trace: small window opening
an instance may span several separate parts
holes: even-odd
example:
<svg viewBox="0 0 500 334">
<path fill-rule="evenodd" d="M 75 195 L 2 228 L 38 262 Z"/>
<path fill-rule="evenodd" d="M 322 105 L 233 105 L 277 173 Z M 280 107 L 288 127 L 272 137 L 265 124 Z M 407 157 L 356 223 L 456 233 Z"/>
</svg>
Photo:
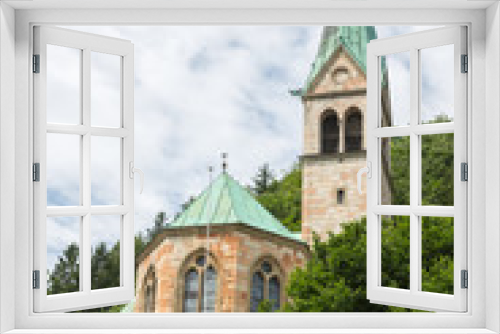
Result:
<svg viewBox="0 0 500 334">
<path fill-rule="evenodd" d="M 345 200 L 345 189 L 337 189 L 337 204 L 344 204 Z"/>
</svg>

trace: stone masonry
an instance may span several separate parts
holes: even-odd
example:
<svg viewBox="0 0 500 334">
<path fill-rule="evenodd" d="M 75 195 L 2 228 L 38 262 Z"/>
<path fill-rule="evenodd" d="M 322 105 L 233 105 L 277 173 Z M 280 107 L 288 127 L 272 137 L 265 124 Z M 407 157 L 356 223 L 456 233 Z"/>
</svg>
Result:
<svg viewBox="0 0 500 334">
<path fill-rule="evenodd" d="M 311 244 L 314 231 L 324 241 L 327 237 L 329 232 L 340 233 L 342 223 L 359 219 L 366 215 L 366 183 L 364 178 L 362 186 L 363 193 L 360 195 L 357 190 L 357 171 L 366 166 L 366 77 L 363 71 L 341 45 L 313 82 L 311 87 L 302 98 L 304 106 L 304 143 L 302 161 L 303 166 L 302 231 L 302 239 Z M 337 114 L 339 127 L 339 146 L 338 153 L 330 154 L 322 154 L 320 149 L 321 141 L 321 127 L 322 113 L 333 110 Z M 362 150 L 354 152 L 345 152 L 345 126 L 346 114 L 350 108 L 355 108 L 362 113 Z M 389 186 L 387 178 L 387 171 L 384 167 L 382 175 L 382 193 L 386 196 L 390 196 Z M 345 199 L 342 204 L 337 204 L 337 193 L 340 189 L 344 192 Z M 386 155 L 386 162 L 385 166 L 390 168 L 389 160 Z"/>
<path fill-rule="evenodd" d="M 304 266 L 309 256 L 309 249 L 306 244 L 275 235 L 240 224 L 213 226 L 210 238 L 210 255 L 216 267 L 218 281 L 217 285 L 216 312 L 248 312 L 250 305 L 250 285 L 252 265 L 264 257 L 273 258 L 279 265 L 281 274 L 281 300 L 286 300 L 285 289 L 286 282 L 291 272 L 298 266 Z M 155 301 L 155 312 L 182 312 L 183 290 L 183 281 L 186 270 L 185 263 L 189 256 L 195 252 L 202 253 L 206 251 L 206 229 L 199 227 L 192 227 L 179 229 L 168 229 L 152 243 L 144 253 L 142 257 L 138 259 L 135 312 L 143 312 L 145 302 L 144 279 L 149 270 L 154 270 L 156 278 Z"/>
</svg>

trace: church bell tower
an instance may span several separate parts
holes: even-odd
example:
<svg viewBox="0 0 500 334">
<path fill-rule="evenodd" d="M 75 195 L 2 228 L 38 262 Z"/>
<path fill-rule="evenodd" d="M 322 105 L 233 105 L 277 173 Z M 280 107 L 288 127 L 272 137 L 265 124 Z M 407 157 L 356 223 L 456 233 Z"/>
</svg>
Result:
<svg viewBox="0 0 500 334">
<path fill-rule="evenodd" d="M 363 179 L 363 194 L 358 194 L 356 176 L 359 169 L 366 166 L 366 112 L 367 108 L 366 93 L 367 89 L 366 70 L 366 47 L 370 40 L 378 38 L 374 26 L 339 26 L 341 27 L 324 27 L 318 51 L 305 85 L 301 90 L 293 93 L 301 97 L 304 107 L 304 143 L 302 159 L 303 174 L 302 193 L 302 239 L 312 245 L 313 231 L 324 241 L 330 232 L 339 233 L 343 222 L 357 220 L 366 215 L 366 185 Z M 382 62 L 383 83 L 381 95 L 383 119 L 390 120 L 388 82 L 385 62 Z M 386 174 L 383 171 L 382 192 L 390 195 Z M 387 148 L 382 147 L 386 169 L 391 167 Z"/>
</svg>

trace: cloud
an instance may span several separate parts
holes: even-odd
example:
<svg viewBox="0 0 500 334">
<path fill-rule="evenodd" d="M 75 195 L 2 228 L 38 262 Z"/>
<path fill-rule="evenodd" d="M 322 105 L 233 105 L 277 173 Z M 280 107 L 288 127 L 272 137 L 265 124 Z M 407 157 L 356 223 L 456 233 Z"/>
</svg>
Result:
<svg viewBox="0 0 500 334">
<path fill-rule="evenodd" d="M 302 151 L 303 123 L 303 108 L 300 99 L 289 95 L 288 90 L 302 87 L 315 57 L 323 27 L 313 26 L 133 26 L 127 27 L 90 26 L 69 28 L 107 36 L 131 40 L 135 46 L 135 166 L 145 172 L 144 194 L 135 193 L 135 230 L 139 232 L 151 227 L 157 212 L 164 211 L 171 217 L 190 196 L 199 194 L 208 183 L 208 166 L 215 166 L 220 173 L 220 153 L 229 153 L 229 172 L 243 184 L 248 184 L 259 166 L 267 162 L 278 172 L 290 168 Z M 48 195 L 58 205 L 62 198 L 78 199 L 78 147 L 74 140 L 57 140 L 47 157 L 55 162 L 50 179 L 57 185 Z M 98 113 L 92 113 L 92 119 L 103 125 L 112 125 L 116 123 L 111 110 L 116 110 L 116 102 L 101 97 L 117 96 L 116 63 L 112 56 L 94 55 L 92 59 L 92 74 L 97 88 L 91 92 L 97 100 L 91 105 Z M 120 174 L 116 167 L 117 149 L 110 143 L 95 144 L 93 140 L 92 198 L 93 204 L 109 204 L 117 198 L 116 177 Z M 62 66 L 54 67 L 53 94 L 57 98 L 51 107 L 54 117 L 66 120 L 68 106 L 74 100 L 68 91 L 74 90 L 75 80 L 67 77 L 66 72 L 75 65 L 64 64 L 64 53 L 57 61 Z M 376 27 L 380 38 L 425 29 L 429 27 Z M 52 238 L 50 248 L 61 251 L 65 243 Z M 391 89 L 404 88 L 396 75 L 391 81 Z M 113 242 L 115 233 L 99 230 L 108 242 Z M 397 62 L 388 66 L 397 68 L 402 64 Z"/>
<path fill-rule="evenodd" d="M 135 165 L 146 173 L 144 194 L 135 194 L 136 232 L 152 227 L 154 215 L 159 211 L 165 211 L 171 217 L 188 198 L 201 192 L 208 182 L 208 166 L 213 165 L 220 172 L 220 153 L 229 152 L 229 168 L 231 173 L 244 184 L 249 183 L 258 166 L 268 161 L 277 171 L 289 168 L 301 152 L 302 138 L 302 106 L 300 100 L 288 94 L 288 90 L 302 85 L 315 54 L 321 27 L 226 27 L 222 26 L 200 27 L 174 27 L 74 27 L 70 28 L 113 37 L 131 39 L 135 45 Z M 92 204 L 111 204 L 116 197 L 116 150 L 111 143 L 94 143 L 103 139 L 99 138 L 92 141 Z M 102 105 L 92 105 L 93 110 L 112 110 L 115 105 L 102 97 L 116 95 L 116 73 L 111 70 L 115 64 L 111 56 L 92 55 L 92 83 L 98 87 L 93 91 Z M 58 140 L 61 146 L 53 148 L 54 152 L 73 152 L 72 156 L 59 159 L 53 174 L 60 184 L 48 197 L 54 199 L 70 196 L 78 200 L 79 190 L 73 181 L 68 187 L 69 176 L 61 177 L 63 171 L 69 168 L 76 176 L 78 145 Z M 112 125 L 105 113 L 92 113 L 93 121 L 100 117 L 99 125 Z M 53 84 L 59 92 L 67 83 L 64 73 L 59 73 L 60 80 Z M 63 103 L 51 108 L 60 115 L 65 115 Z M 65 247 L 54 247 L 60 251 Z"/>
</svg>

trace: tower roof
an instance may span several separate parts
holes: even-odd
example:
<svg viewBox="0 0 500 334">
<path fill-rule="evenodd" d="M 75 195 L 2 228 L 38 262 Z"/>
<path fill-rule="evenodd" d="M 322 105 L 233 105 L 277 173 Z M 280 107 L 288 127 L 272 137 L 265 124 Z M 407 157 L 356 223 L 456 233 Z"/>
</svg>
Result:
<svg viewBox="0 0 500 334">
<path fill-rule="evenodd" d="M 366 75 L 366 54 L 367 44 L 372 40 L 378 37 L 374 26 L 327 26 L 323 28 L 321 40 L 316 57 L 312 65 L 304 87 L 302 93 L 309 91 L 314 80 L 321 72 L 324 66 L 337 51 L 342 46 L 364 72 Z M 382 61 L 382 70 L 384 74 L 384 82 L 386 72 L 384 58 Z"/>
<path fill-rule="evenodd" d="M 195 199 L 191 205 L 174 220 L 168 227 L 175 228 L 193 226 L 205 226 L 209 223 L 212 225 L 220 225 L 237 223 L 241 223 L 258 229 L 285 237 L 293 240 L 302 242 L 299 234 L 290 232 L 285 226 L 263 207 L 256 200 L 252 195 L 227 173 L 223 172 Z"/>
</svg>

